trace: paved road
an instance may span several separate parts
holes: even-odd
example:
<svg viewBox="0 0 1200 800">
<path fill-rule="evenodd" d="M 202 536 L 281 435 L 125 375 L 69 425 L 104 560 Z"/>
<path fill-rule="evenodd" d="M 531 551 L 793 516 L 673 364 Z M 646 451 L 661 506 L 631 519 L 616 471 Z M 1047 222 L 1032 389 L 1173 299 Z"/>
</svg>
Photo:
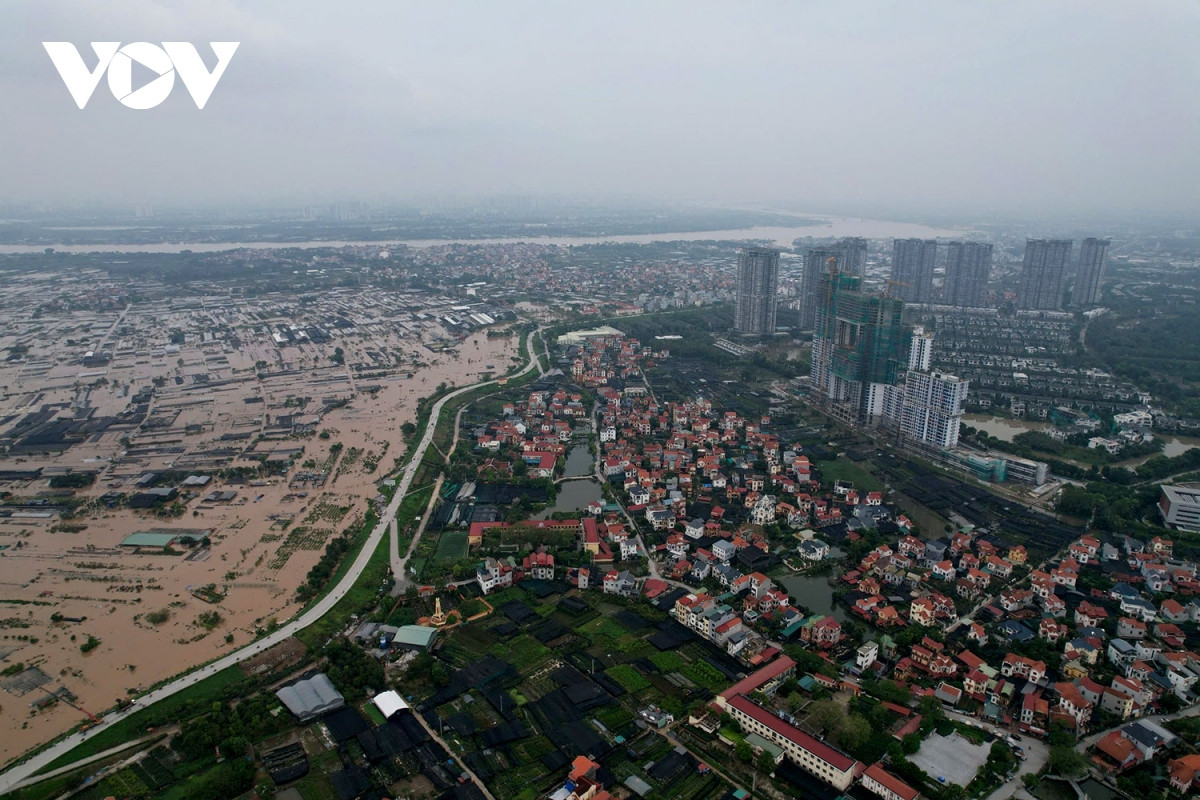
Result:
<svg viewBox="0 0 1200 800">
<path fill-rule="evenodd" d="M 447 402 L 456 397 L 483 387 L 498 384 L 499 378 L 462 387 L 440 398 L 433 407 L 424 433 L 403 473 L 392 502 L 388 507 L 388 514 L 394 519 L 396 510 L 407 492 L 420 465 L 421 456 L 431 444 L 442 409 Z M 407 564 L 416 548 L 433 504 L 432 499 L 427 514 L 404 556 L 400 556 L 398 550 L 398 529 L 393 529 L 390 548 L 392 556 L 392 570 L 397 586 L 410 583 L 407 573 Z M 506 380 L 522 376 L 536 367 L 541 368 L 534 352 L 534 335 L 541 329 L 535 329 L 527 335 L 527 349 L 530 360 L 520 371 L 510 376 L 506 376 Z M 440 491 L 444 475 L 440 475 L 435 486 L 434 497 Z M 457 423 L 462 414 L 456 416 L 456 432 L 453 445 L 457 445 Z"/>
<path fill-rule="evenodd" d="M 983 800 L 1006 800 L 1012 797 L 1021 786 L 1020 777 L 1026 773 L 1036 773 L 1044 767 L 1048 759 L 1049 747 L 1047 743 L 1032 736 L 1023 736 L 1021 744 L 1027 755 L 1027 759 L 1023 761 L 1017 774 L 1008 782 L 992 792 Z M 1163 714 L 1140 718 L 1131 718 L 1120 723 L 1117 728 L 1121 727 L 1139 719 L 1162 723 L 1176 718 L 1200 715 L 1200 705 L 1195 705 L 1172 714 Z M 1078 742 L 1075 747 L 1079 752 L 1084 753 L 1115 727 L 1089 734 Z"/>
<path fill-rule="evenodd" d="M 114 747 L 80 760 L 74 763 L 48 772 L 43 775 L 38 776 L 38 782 L 54 778 L 74 771 L 84 766 L 103 760 L 145 744 L 156 742 L 176 730 L 175 726 L 169 726 L 155 730 L 153 734 L 121 743 Z M 131 758 L 141 757 L 143 751 L 139 750 Z M 121 765 L 127 762 L 122 760 Z"/>
<path fill-rule="evenodd" d="M 321 618 L 346 595 L 364 569 L 385 535 L 389 531 L 421 460 L 415 453 L 423 453 L 432 440 L 442 408 L 452 398 L 480 387 L 497 383 L 493 380 L 462 387 L 435 402 L 423 435 L 403 473 L 396 492 L 347 573 L 340 583 L 306 612 L 253 643 L 135 699 L 126 709 L 107 715 L 102 722 L 83 732 L 73 734 L 25 761 L 9 768 L 0 775 L 0 794 L 10 791 L 35 773 L 83 742 L 124 719 L 129 715 L 188 688 L 220 671 L 253 657 L 292 636 Z M 530 359 L 524 368 L 510 377 L 519 377 L 534 368 L 538 363 L 532 349 L 535 330 L 528 334 L 527 347 Z"/>
</svg>

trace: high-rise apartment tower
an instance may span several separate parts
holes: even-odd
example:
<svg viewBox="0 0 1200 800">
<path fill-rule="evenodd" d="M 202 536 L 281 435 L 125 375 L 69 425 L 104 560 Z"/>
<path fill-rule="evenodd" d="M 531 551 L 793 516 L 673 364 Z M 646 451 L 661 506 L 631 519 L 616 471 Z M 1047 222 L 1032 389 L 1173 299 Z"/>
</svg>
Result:
<svg viewBox="0 0 1200 800">
<path fill-rule="evenodd" d="M 936 260 L 937 244 L 936 240 L 924 240 L 913 238 L 894 240 L 891 276 L 892 285 L 890 295 L 911 303 L 924 303 L 931 302 L 933 298 L 933 276 Z"/>
<path fill-rule="evenodd" d="M 779 250 L 771 248 L 752 247 L 744 249 L 739 255 L 734 330 L 740 333 L 752 335 L 771 335 L 775 333 L 777 300 Z"/>
<path fill-rule="evenodd" d="M 942 295 L 942 302 L 952 306 L 977 308 L 985 305 L 987 298 L 987 289 L 990 276 L 993 251 L 993 245 L 976 242 L 950 242 L 947 247 L 946 275 Z"/>
<path fill-rule="evenodd" d="M 1107 253 L 1111 240 L 1088 237 L 1082 241 L 1077 272 L 1073 287 L 1071 304 L 1075 307 L 1097 306 L 1101 300 L 1101 285 Z"/>
<path fill-rule="evenodd" d="M 1027 239 L 1017 299 L 1017 307 L 1021 309 L 1038 310 L 1061 310 L 1064 288 L 1063 283 L 1073 246 L 1072 240 L 1053 240 Z"/>
<path fill-rule="evenodd" d="M 862 293 L 860 279 L 840 272 L 822 274 L 818 286 L 818 301 L 813 339 L 809 396 L 828 408 L 834 415 L 853 423 L 875 424 L 883 417 L 886 389 L 895 384 L 904 365 L 904 333 L 901 322 L 903 303 L 895 299 Z"/>
</svg>

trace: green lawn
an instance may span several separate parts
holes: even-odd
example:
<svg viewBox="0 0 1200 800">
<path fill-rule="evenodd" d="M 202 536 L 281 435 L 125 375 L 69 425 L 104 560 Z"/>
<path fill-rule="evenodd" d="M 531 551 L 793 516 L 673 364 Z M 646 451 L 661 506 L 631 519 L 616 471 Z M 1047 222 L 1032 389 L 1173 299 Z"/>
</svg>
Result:
<svg viewBox="0 0 1200 800">
<path fill-rule="evenodd" d="M 601 616 L 582 625 L 577 626 L 576 630 L 594 643 L 598 640 L 603 639 L 609 640 L 614 643 L 626 636 L 628 632 L 617 623 L 608 617 Z"/>
<path fill-rule="evenodd" d="M 448 560 L 458 560 L 466 558 L 468 554 L 468 534 L 464 532 L 445 532 L 439 538 L 434 558 Z"/>
<path fill-rule="evenodd" d="M 819 471 L 825 484 L 831 488 L 834 480 L 850 481 L 858 492 L 883 490 L 882 484 L 872 476 L 870 472 L 846 458 L 839 458 L 832 461 L 823 461 L 817 462 L 816 467 Z"/>
</svg>

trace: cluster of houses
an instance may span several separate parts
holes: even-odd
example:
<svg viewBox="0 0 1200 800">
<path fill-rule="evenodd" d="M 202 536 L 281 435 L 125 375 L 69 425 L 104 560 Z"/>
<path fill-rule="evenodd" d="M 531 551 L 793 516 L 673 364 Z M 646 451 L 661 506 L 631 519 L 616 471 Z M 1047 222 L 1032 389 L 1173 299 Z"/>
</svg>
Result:
<svg viewBox="0 0 1200 800">
<path fill-rule="evenodd" d="M 923 695 L 1033 736 L 1045 736 L 1055 723 L 1081 734 L 1099 724 L 1122 723 L 1097 740 L 1091 753 L 1094 764 L 1117 774 L 1170 751 L 1179 738 L 1146 717 L 1163 709 L 1163 699 L 1172 695 L 1185 705 L 1195 701 L 1200 655 L 1180 625 L 1200 621 L 1200 592 L 1195 591 L 1196 564 L 1172 557 L 1172 542 L 1158 537 L 1146 543 L 1120 536 L 1107 543 L 1087 534 L 1071 544 L 1063 556 L 1044 569 L 1035 569 L 1015 586 L 984 596 L 975 619 L 959 618 L 949 596 L 904 578 L 911 599 L 906 622 L 944 631 L 900 647 L 887 632 L 859 646 L 842 674 L 888 675 Z M 802 767 L 836 786 L 850 785 L 847 757 L 806 735 L 780 714 L 762 707 L 748 697 L 750 691 L 770 693 L 791 662 L 785 655 L 717 699 L 718 710 L 732 715 L 746 732 L 767 740 Z M 948 559 L 955 572 L 937 580 L 956 587 L 969 569 L 987 570 L 1001 556 L 977 537 L 957 535 L 945 541 L 923 542 L 905 536 L 895 548 L 877 548 L 859 565 L 857 581 L 882 581 L 881 574 L 922 575 Z M 681 623 L 718 643 L 731 641 L 738 628 L 733 606 L 723 598 L 694 594 L 677 599 L 673 616 Z M 1200 786 L 1200 757 L 1184 755 L 1166 762 L 1171 786 L 1184 794 Z M 905 786 L 885 771 L 876 770 L 870 788 L 864 770 L 858 769 L 863 786 L 886 797 L 888 781 Z M 1018 652 L 1039 638 L 1057 654 L 1053 665 Z M 1025 564 L 1028 554 L 1013 546 L 1001 558 L 1011 566 Z M 1109 589 L 1080 589 L 1080 574 L 1087 586 L 1111 582 Z M 1004 653 L 991 662 L 978 652 Z M 960 563 L 971 554 L 983 565 Z"/>
<path fill-rule="evenodd" d="M 613 334 L 589 339 L 574 348 L 572 374 L 583 385 L 594 389 L 599 400 L 598 429 L 604 478 L 628 492 L 630 510 L 644 516 L 651 529 L 668 532 L 698 521 L 687 512 L 688 503 L 700 504 L 709 512 L 698 522 L 712 530 L 748 522 L 766 526 L 779 521 L 795 528 L 823 528 L 847 521 L 859 506 L 882 507 L 884 498 L 880 492 L 860 492 L 847 484 L 822 497 L 808 457 L 795 445 L 787 447 L 770 430 L 770 417 L 748 419 L 734 411 L 718 411 L 703 396 L 684 402 L 659 402 L 639 378 L 650 357 L 660 357 L 634 340 Z"/>
<path fill-rule="evenodd" d="M 502 407 L 501 417 L 488 422 L 475 431 L 475 447 L 484 452 L 498 455 L 502 452 L 513 453 L 512 459 L 519 458 L 526 466 L 526 476 L 534 478 L 553 478 L 558 458 L 563 457 L 574 433 L 576 419 L 586 419 L 588 411 L 581 394 L 558 390 L 532 390 L 523 402 L 508 402 Z M 480 477 L 506 477 L 513 474 L 513 461 L 495 457 L 485 460 L 479 467 Z"/>
<path fill-rule="evenodd" d="M 1154 415 L 1148 410 L 1136 410 L 1128 412 L 1115 414 L 1113 418 L 1114 432 L 1108 436 L 1089 437 L 1088 447 L 1094 449 L 1103 449 L 1113 455 L 1119 454 L 1127 445 L 1147 443 L 1154 441 L 1152 430 L 1154 423 Z"/>
<path fill-rule="evenodd" d="M 790 610 L 792 616 L 801 616 L 798 611 L 790 608 L 788 595 L 773 584 L 770 578 L 761 573 L 755 572 L 738 578 L 730 587 L 730 591 L 717 597 L 702 593 L 691 593 L 677 599 L 671 612 L 673 617 L 683 625 L 706 639 L 723 648 L 731 655 L 738 655 L 755 636 L 748 624 L 767 614 L 779 613 L 784 619 Z"/>
<path fill-rule="evenodd" d="M 1173 542 L 1157 537 L 1145 543 L 1122 535 L 1106 542 L 1087 534 L 1070 544 L 1062 556 L 1042 568 L 1031 569 L 1026 578 L 997 592 L 992 579 L 1006 579 L 1028 559 L 1024 547 L 1011 547 L 1001 556 L 993 540 L 958 533 L 950 538 L 926 543 L 907 535 L 894 547 L 876 547 L 847 577 L 861 593 L 854 609 L 881 628 L 909 623 L 945 630 L 945 636 L 925 636 L 904 654 L 886 634 L 859 647 L 851 671 L 885 674 L 890 667 L 893 679 L 919 686 L 918 691 L 1033 735 L 1045 735 L 1055 723 L 1081 733 L 1094 726 L 1100 711 L 1109 719 L 1132 720 L 1160 710 L 1169 694 L 1185 705 L 1195 701 L 1200 668 L 1200 650 L 1180 625 L 1200 621 L 1200 596 L 1196 564 L 1173 557 Z M 1105 736 L 1096 746 L 1093 759 L 1112 771 L 1120 771 L 1144 762 L 1172 741 L 1149 723 L 1130 724 Z M 931 578 L 966 599 L 983 598 L 973 618 L 960 618 L 949 595 L 922 585 Z M 1045 661 L 1020 654 L 1038 640 L 1058 655 L 1053 669 Z M 994 664 L 978 654 L 991 642 L 1006 653 Z M 898 607 L 902 589 L 911 597 L 906 618 Z M 880 591 L 888 591 L 896 602 L 885 604 Z"/>
<path fill-rule="evenodd" d="M 678 594 L 669 610 L 680 624 L 735 656 L 756 652 L 756 663 L 787 664 L 753 628 L 769 621 L 787 638 L 827 651 L 843 641 L 842 626 L 830 616 L 805 616 L 764 572 L 774 556 L 763 526 L 786 525 L 802 532 L 799 556 L 816 561 L 829 555 L 824 538 L 854 537 L 858 529 L 874 528 L 900 537 L 869 552 L 841 578 L 850 588 L 850 611 L 884 633 L 858 647 L 844 669 L 853 674 L 887 675 L 945 703 L 1031 734 L 1044 736 L 1056 722 L 1080 733 L 1094 727 L 1095 715 L 1128 723 L 1102 738 L 1093 753 L 1096 761 L 1113 770 L 1128 769 L 1170 746 L 1170 739 L 1141 717 L 1162 708 L 1167 695 L 1192 703 L 1200 673 L 1200 654 L 1182 626 L 1200 621 L 1200 584 L 1195 563 L 1175 558 L 1171 541 L 1083 535 L 1052 561 L 1034 567 L 1024 546 L 1006 544 L 984 530 L 954 533 L 927 542 L 916 537 L 911 522 L 887 508 L 881 495 L 838 482 L 823 493 L 808 457 L 770 432 L 770 418 L 748 419 L 734 412 L 718 412 L 705 399 L 659 403 L 640 381 L 640 369 L 652 353 L 635 341 L 611 334 L 586 340 L 574 349 L 572 375 L 597 393 L 602 475 L 628 497 L 627 509 L 651 535 L 652 550 L 669 578 L 719 589 Z M 638 534 L 598 502 L 583 519 L 530 524 L 574 526 L 593 564 L 564 570 L 570 584 L 628 597 L 660 594 L 669 587 L 663 581 L 639 579 L 612 562 L 639 557 Z M 850 780 L 846 758 L 755 703 L 747 690 L 722 705 L 745 728 L 835 786 Z M 534 453 L 560 454 L 551 447 L 564 441 L 559 423 L 585 414 L 573 394 L 544 392 L 531 395 L 525 408 L 484 434 Z M 552 579 L 556 572 L 553 556 L 539 549 L 522 558 L 484 559 L 476 576 L 484 593 L 528 577 Z M 885 631 L 908 625 L 942 630 L 900 647 Z M 894 778 L 878 768 L 871 784 L 883 795 Z M 1198 769 L 1179 758 L 1178 781 L 1194 781 Z M 504 523 L 473 523 L 472 543 L 490 526 Z"/>
<path fill-rule="evenodd" d="M 910 622 L 927 626 L 953 624 L 958 618 L 957 604 L 946 591 L 970 603 L 990 594 L 1013 577 L 1014 567 L 1026 564 L 1027 556 L 1024 546 L 1005 547 L 985 533 L 960 533 L 924 542 L 911 534 L 904 535 L 895 545 L 882 544 L 866 554 L 855 568 L 845 573 L 842 580 L 853 589 L 851 611 L 879 628 L 900 627 Z M 911 602 L 905 608 L 903 599 L 912 595 Z"/>
</svg>

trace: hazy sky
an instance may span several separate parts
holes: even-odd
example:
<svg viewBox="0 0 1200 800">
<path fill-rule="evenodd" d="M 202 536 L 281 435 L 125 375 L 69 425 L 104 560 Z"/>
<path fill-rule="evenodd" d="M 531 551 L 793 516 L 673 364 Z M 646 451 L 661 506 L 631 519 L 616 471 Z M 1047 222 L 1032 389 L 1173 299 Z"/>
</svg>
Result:
<svg viewBox="0 0 1200 800">
<path fill-rule="evenodd" d="M 631 194 L 664 199 L 762 203 L 798 210 L 874 213 L 887 207 L 919 213 L 1198 213 L 1200 205 L 1200 3 L 1167 0 L 806 2 L 619 2 L 285 1 L 203 2 L 4 0 L 0 5 L 0 199 L 105 198 L 169 202 L 286 199 L 309 202 L 486 193 Z M 198 111 L 180 81 L 161 107 L 138 111 L 119 105 L 103 79 L 85 110 L 77 108 L 40 42 L 72 41 L 93 67 L 90 41 L 192 41 L 212 67 L 211 40 L 242 42 L 205 109 Z"/>
</svg>

